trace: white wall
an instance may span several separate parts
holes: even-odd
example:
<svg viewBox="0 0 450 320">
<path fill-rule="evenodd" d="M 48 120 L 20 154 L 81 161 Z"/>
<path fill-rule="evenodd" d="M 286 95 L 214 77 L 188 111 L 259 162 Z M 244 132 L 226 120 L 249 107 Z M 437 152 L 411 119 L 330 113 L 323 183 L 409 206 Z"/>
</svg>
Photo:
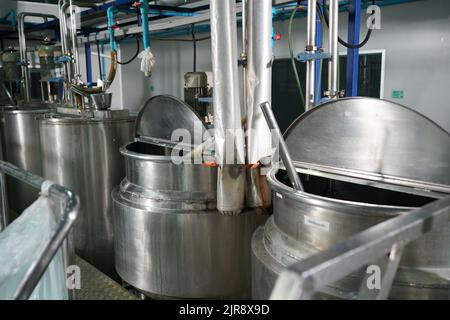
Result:
<svg viewBox="0 0 450 320">
<path fill-rule="evenodd" d="M 391 99 L 393 90 L 402 90 L 406 93 L 404 99 L 395 101 L 411 107 L 428 116 L 450 132 L 450 93 L 448 89 L 450 82 L 450 0 L 424 0 L 406 4 L 382 7 L 382 30 L 374 32 L 372 38 L 364 50 L 384 49 L 386 53 L 386 65 L 384 98 Z M 120 79 L 114 92 L 120 95 L 121 106 L 137 110 L 147 97 L 158 94 L 171 94 L 183 97 L 183 74 L 192 70 L 192 44 L 153 41 L 152 47 L 157 59 L 157 67 L 151 80 L 145 80 L 139 71 L 139 60 L 132 65 L 121 67 Z M 208 71 L 212 69 L 211 63 L 210 40 L 198 43 L 198 71 Z M 287 42 L 288 26 L 287 21 L 276 22 L 276 31 L 284 36 L 277 44 L 275 50 L 276 58 L 288 58 L 288 47 Z M 306 19 L 295 19 L 295 52 L 304 51 L 306 31 Z M 132 41 L 121 46 L 121 59 L 126 59 L 134 54 L 136 44 Z M 340 16 L 340 36 L 346 40 L 347 28 L 347 14 L 343 12 Z M 365 33 L 365 18 L 362 22 L 362 38 Z"/>
</svg>

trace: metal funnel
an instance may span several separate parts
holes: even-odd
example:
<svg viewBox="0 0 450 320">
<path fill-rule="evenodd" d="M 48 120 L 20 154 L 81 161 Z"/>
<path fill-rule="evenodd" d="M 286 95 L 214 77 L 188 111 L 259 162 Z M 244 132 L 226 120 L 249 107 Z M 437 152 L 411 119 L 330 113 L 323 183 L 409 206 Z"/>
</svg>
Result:
<svg viewBox="0 0 450 320">
<path fill-rule="evenodd" d="M 90 95 L 91 99 L 92 99 L 93 105 L 96 110 L 105 110 L 110 109 L 112 101 L 112 93 L 100 93 L 98 94 L 94 94 Z"/>
</svg>

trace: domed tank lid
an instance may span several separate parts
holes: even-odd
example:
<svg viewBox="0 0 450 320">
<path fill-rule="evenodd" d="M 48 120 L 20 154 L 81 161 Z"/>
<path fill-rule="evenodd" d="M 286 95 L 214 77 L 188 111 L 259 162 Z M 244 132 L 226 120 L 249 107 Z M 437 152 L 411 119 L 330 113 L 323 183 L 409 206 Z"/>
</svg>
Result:
<svg viewBox="0 0 450 320">
<path fill-rule="evenodd" d="M 444 195 L 450 193 L 450 134 L 432 121 L 411 109 L 392 102 L 369 98 L 348 98 L 328 102 L 306 113 L 296 120 L 286 132 L 285 138 L 293 160 L 302 173 L 306 173 L 372 185 L 380 184 L 395 190 L 408 189 L 414 193 L 420 194 L 432 192 Z"/>
<path fill-rule="evenodd" d="M 136 130 L 135 134 L 137 139 L 143 142 L 159 144 L 159 145 L 174 146 L 179 144 L 178 139 L 172 142 L 172 136 L 175 131 L 181 129 L 190 134 L 191 140 L 190 146 L 197 146 L 204 141 L 195 141 L 194 137 L 200 133 L 202 137 L 207 128 L 197 113 L 187 104 L 181 100 L 173 96 L 167 95 L 161 95 L 154 97 L 147 101 L 140 111 L 137 119 Z"/>
</svg>

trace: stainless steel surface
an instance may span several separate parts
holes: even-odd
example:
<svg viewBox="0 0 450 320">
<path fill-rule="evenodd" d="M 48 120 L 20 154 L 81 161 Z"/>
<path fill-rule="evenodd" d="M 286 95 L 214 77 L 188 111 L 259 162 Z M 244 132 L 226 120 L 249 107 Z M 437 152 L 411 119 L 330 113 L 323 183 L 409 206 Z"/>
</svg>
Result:
<svg viewBox="0 0 450 320">
<path fill-rule="evenodd" d="M 50 14 L 38 13 L 26 12 L 22 12 L 18 14 L 18 26 L 19 40 L 20 54 L 22 66 L 22 72 L 23 84 L 22 82 L 24 93 L 24 99 L 25 103 L 29 103 L 31 100 L 30 76 L 28 66 L 27 50 L 25 30 L 25 19 L 28 17 L 36 17 L 43 18 L 46 22 L 48 19 L 52 19 L 56 20 L 59 19 L 55 16 Z"/>
<path fill-rule="evenodd" d="M 125 174 L 124 162 L 119 152 L 120 147 L 133 138 L 134 117 L 124 116 L 120 111 L 118 118 L 114 117 L 114 113 L 107 113 L 111 116 L 102 118 L 97 117 L 91 118 L 59 115 L 40 121 L 40 136 L 43 143 L 42 149 L 43 169 L 44 177 L 69 188 L 75 191 L 80 197 L 81 203 L 80 214 L 74 229 L 74 238 L 76 251 L 82 257 L 108 275 L 114 277 L 114 259 L 111 190 L 118 185 Z"/>
<path fill-rule="evenodd" d="M 176 129 L 180 129 L 187 130 L 191 136 L 191 142 L 186 143 L 197 146 L 203 143 L 203 133 L 206 128 L 199 116 L 191 107 L 179 99 L 169 95 L 162 95 L 153 97 L 147 101 L 139 113 L 137 120 L 136 131 L 136 137 L 140 140 L 150 142 L 163 142 L 174 146 L 178 144 L 178 141 L 172 141 L 172 135 Z"/>
<path fill-rule="evenodd" d="M 1 184 L 4 185 L 4 173 L 15 179 L 19 180 L 33 188 L 47 194 L 54 202 L 62 204 L 62 213 L 55 213 L 58 219 L 58 223 L 55 231 L 39 256 L 36 262 L 32 264 L 22 280 L 18 285 L 14 298 L 23 300 L 29 298 L 38 283 L 57 252 L 62 246 L 70 231 L 77 217 L 79 210 L 79 200 L 77 196 L 69 190 L 61 186 L 50 183 L 39 176 L 32 174 L 6 162 L 0 161 L 1 180 Z"/>
<path fill-rule="evenodd" d="M 339 64 L 339 46 L 338 42 L 339 18 L 339 0 L 329 0 L 329 47 L 331 58 L 329 61 L 329 71 L 330 69 L 328 80 L 328 90 L 330 98 L 338 98 L 339 94 L 338 80 Z"/>
<path fill-rule="evenodd" d="M 273 134 L 276 134 L 278 143 L 279 143 L 280 155 L 285 166 L 291 182 L 294 189 L 300 191 L 304 191 L 302 183 L 296 171 L 296 169 L 292 160 L 287 146 L 272 110 L 270 104 L 266 102 L 260 105 L 263 114 Z M 278 161 L 278 159 L 275 160 Z"/>
<path fill-rule="evenodd" d="M 3 148 L 3 160 L 12 164 L 28 172 L 41 176 L 42 174 L 41 143 L 39 137 L 39 123 L 37 118 L 42 115 L 53 111 L 51 105 L 41 104 L 32 104 L 25 106 L 3 108 L 1 112 L 1 137 Z M 35 189 L 15 179 L 7 178 L 8 200 L 10 208 L 17 214 L 21 213 L 34 202 L 38 194 Z M 11 221 L 14 217 L 10 216 Z"/>
<path fill-rule="evenodd" d="M 361 174 L 375 183 L 382 181 L 384 177 L 410 180 L 409 186 L 418 188 L 425 184 L 429 190 L 446 190 L 450 184 L 450 134 L 427 118 L 413 110 L 392 102 L 369 98 L 352 98 L 338 100 L 324 104 L 310 113 L 304 115 L 295 121 L 284 136 L 296 166 L 306 168 L 310 165 L 316 168 L 320 167 L 322 171 L 347 176 L 350 171 Z M 415 186 L 412 181 L 417 181 Z"/>
<path fill-rule="evenodd" d="M 448 228 L 450 216 L 450 197 L 437 201 L 417 210 L 380 224 L 345 241 L 304 261 L 291 266 L 287 271 L 283 271 L 272 294 L 273 299 L 308 299 L 317 291 L 366 265 L 373 263 L 375 259 L 381 258 L 389 253 L 390 267 L 395 270 L 399 260 L 404 245 L 419 240 L 427 233 Z M 377 298 L 387 298 L 390 286 L 388 279 L 386 284 L 383 278 L 381 290 L 374 290 L 381 294 Z M 383 272 L 383 277 L 393 277 L 396 272 L 389 272 L 389 267 Z M 450 279 L 447 279 L 447 286 L 449 291 Z"/>
<path fill-rule="evenodd" d="M 233 166 L 245 164 L 244 136 L 242 126 L 243 111 L 240 100 L 238 64 L 237 35 L 236 5 L 235 1 L 210 0 L 212 60 L 214 79 L 214 105 L 215 149 L 217 161 L 220 167 L 218 182 L 218 210 L 226 214 L 239 214 L 245 206 L 245 179 L 244 170 L 235 170 Z M 234 175 L 241 171 L 241 175 Z"/>
<path fill-rule="evenodd" d="M 93 104 L 95 109 L 98 110 L 107 110 L 111 108 L 112 98 L 112 93 L 102 93 L 100 94 L 91 94 L 90 96 L 92 99 Z"/>
<path fill-rule="evenodd" d="M 396 217 L 403 217 L 407 213 L 435 201 L 435 193 L 425 192 L 425 187 L 441 186 L 440 192 L 449 194 L 450 164 L 450 135 L 428 119 L 405 107 L 385 101 L 364 98 L 339 100 L 322 105 L 299 118 L 291 127 L 285 135 L 289 149 L 299 172 L 306 192 L 298 192 L 289 187 L 289 179 L 284 171 L 277 172 L 273 170 L 268 176 L 269 183 L 273 191 L 274 215 L 255 235 L 253 241 L 253 298 L 268 298 L 278 275 L 286 267 L 304 260 L 374 226 Z M 450 287 L 450 224 L 441 223 L 439 228 L 406 246 L 395 277 L 390 298 L 426 299 L 431 298 L 448 298 Z M 352 299 L 357 297 L 365 273 L 361 270 L 323 289 L 317 297 L 347 298 Z M 350 173 L 364 173 L 357 182 L 348 179 Z M 402 188 L 385 188 L 387 182 L 395 187 L 399 181 L 411 183 L 401 185 Z M 422 188 L 421 196 L 407 189 Z"/>
<path fill-rule="evenodd" d="M 316 51 L 316 11 L 317 11 L 316 7 L 317 5 L 316 0 L 308 0 L 307 17 L 307 44 L 306 51 L 312 52 L 312 53 Z M 314 107 L 315 99 L 315 60 L 311 60 L 306 63 L 307 67 L 306 74 L 306 81 L 305 104 L 306 112 L 310 110 Z"/>
<path fill-rule="evenodd" d="M 127 282 L 152 297 L 190 298 L 245 298 L 250 296 L 250 245 L 251 235 L 257 225 L 257 218 L 254 212 L 246 212 L 240 215 L 227 217 L 216 211 L 216 191 L 217 169 L 200 165 L 174 165 L 166 148 L 159 146 L 135 142 L 128 145 L 121 150 L 127 161 L 127 174 L 125 179 L 113 193 L 114 205 L 114 223 L 116 262 L 117 273 Z"/>
</svg>

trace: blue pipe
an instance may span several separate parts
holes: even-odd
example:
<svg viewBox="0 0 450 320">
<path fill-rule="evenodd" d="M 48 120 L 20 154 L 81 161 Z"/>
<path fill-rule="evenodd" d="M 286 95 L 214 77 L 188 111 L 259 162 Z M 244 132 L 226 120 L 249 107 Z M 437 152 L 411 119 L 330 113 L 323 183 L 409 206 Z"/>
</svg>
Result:
<svg viewBox="0 0 450 320">
<path fill-rule="evenodd" d="M 115 40 L 115 33 L 114 29 L 115 25 L 114 20 L 114 12 L 115 8 L 113 7 L 109 7 L 107 10 L 108 27 L 110 40 L 110 47 L 112 51 L 117 51 L 117 44 Z"/>
<path fill-rule="evenodd" d="M 10 22 L 13 27 L 16 27 L 17 25 L 17 21 L 16 14 L 15 10 L 11 10 L 3 17 L 2 21 L 3 20 L 7 23 L 9 23 Z M 7 20 L 10 18 L 11 18 L 11 21 Z"/>
<path fill-rule="evenodd" d="M 147 0 L 140 0 L 141 4 L 142 4 L 140 8 L 142 24 L 143 35 L 143 39 L 144 49 L 146 49 L 150 48 L 150 43 L 149 24 L 148 20 L 149 8 L 149 1 Z"/>
<path fill-rule="evenodd" d="M 91 46 L 90 42 L 86 42 L 85 45 L 85 50 L 86 66 L 87 82 L 90 83 L 92 82 L 92 70 L 91 51 Z"/>
<path fill-rule="evenodd" d="M 346 82 L 346 97 L 353 97 L 358 95 L 359 67 L 359 48 L 349 48 L 347 51 L 347 59 Z M 361 0 L 351 0 L 349 7 L 348 40 L 348 44 L 358 44 L 360 37 L 360 30 L 361 8 Z"/>
<path fill-rule="evenodd" d="M 101 79 L 102 80 L 106 79 L 106 63 L 105 52 L 105 48 L 103 42 L 101 42 L 101 58 L 102 70 L 102 74 L 100 75 Z"/>
</svg>

